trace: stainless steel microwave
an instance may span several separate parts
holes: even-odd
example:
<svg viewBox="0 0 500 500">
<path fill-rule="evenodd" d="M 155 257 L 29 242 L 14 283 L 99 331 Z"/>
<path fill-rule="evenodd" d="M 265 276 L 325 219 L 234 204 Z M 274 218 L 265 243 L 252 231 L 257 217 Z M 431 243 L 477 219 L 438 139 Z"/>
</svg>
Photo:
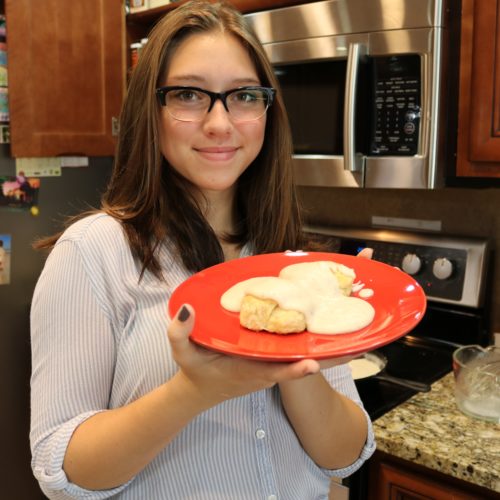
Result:
<svg viewBox="0 0 500 500">
<path fill-rule="evenodd" d="M 296 179 L 299 185 L 382 188 L 436 188 L 443 184 L 445 167 L 453 141 L 450 131 L 452 124 L 450 120 L 453 78 L 450 66 L 450 47 L 449 10 L 447 0 L 325 0 L 250 14 L 246 16 L 264 46 L 278 77 L 292 128 Z"/>
</svg>

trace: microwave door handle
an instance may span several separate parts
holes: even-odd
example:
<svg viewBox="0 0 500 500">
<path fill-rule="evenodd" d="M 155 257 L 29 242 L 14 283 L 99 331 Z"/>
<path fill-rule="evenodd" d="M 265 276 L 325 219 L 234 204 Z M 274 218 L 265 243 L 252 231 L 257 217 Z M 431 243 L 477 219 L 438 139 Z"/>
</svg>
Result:
<svg viewBox="0 0 500 500">
<path fill-rule="evenodd" d="M 344 122 L 344 170 L 352 172 L 362 171 L 363 167 L 363 155 L 355 151 L 355 130 L 356 108 L 356 99 L 358 80 L 358 73 L 360 58 L 366 54 L 366 46 L 359 43 L 354 43 L 349 45 L 347 69 L 345 93 Z"/>
</svg>

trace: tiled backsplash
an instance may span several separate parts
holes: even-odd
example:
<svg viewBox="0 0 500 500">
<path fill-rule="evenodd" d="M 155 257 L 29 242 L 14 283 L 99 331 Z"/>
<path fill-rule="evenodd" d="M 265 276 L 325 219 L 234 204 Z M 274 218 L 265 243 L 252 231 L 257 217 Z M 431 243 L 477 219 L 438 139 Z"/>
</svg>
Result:
<svg viewBox="0 0 500 500">
<path fill-rule="evenodd" d="M 474 236 L 490 239 L 493 250 L 493 259 L 490 266 L 492 288 L 491 309 L 491 319 L 492 333 L 500 330 L 500 188 L 471 189 L 459 188 L 448 188 L 437 190 L 393 190 L 301 187 L 299 192 L 305 211 L 305 217 L 308 222 L 324 225 L 367 228 L 371 226 L 372 216 L 419 219 L 443 222 L 441 234 L 457 236 Z"/>
</svg>

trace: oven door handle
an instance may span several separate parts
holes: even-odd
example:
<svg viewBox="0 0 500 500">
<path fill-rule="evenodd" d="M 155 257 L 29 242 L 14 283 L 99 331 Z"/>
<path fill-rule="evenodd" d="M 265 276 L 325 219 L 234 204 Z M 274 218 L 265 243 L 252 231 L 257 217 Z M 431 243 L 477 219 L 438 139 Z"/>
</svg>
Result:
<svg viewBox="0 0 500 500">
<path fill-rule="evenodd" d="M 428 392 L 431 390 L 431 386 L 428 384 L 412 380 L 404 379 L 399 377 L 395 377 L 384 373 L 379 374 L 373 375 L 376 379 L 389 382 L 394 384 L 414 390 L 420 392 Z"/>
<path fill-rule="evenodd" d="M 356 99 L 358 84 L 358 75 L 360 59 L 367 53 L 366 45 L 359 43 L 353 43 L 349 45 L 347 67 L 345 94 L 344 121 L 344 170 L 352 172 L 358 172 L 363 170 L 364 164 L 364 156 L 360 153 L 356 151 L 355 130 L 356 114 Z"/>
</svg>

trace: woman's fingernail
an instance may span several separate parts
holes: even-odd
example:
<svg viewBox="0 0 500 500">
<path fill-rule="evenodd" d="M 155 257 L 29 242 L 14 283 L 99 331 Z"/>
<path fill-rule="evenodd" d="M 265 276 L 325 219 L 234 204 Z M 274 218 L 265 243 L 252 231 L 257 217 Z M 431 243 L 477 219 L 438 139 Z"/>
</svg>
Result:
<svg viewBox="0 0 500 500">
<path fill-rule="evenodd" d="M 189 318 L 190 314 L 190 312 L 188 308 L 184 305 L 183 305 L 178 315 L 178 320 L 182 322 L 184 322 Z"/>
</svg>

